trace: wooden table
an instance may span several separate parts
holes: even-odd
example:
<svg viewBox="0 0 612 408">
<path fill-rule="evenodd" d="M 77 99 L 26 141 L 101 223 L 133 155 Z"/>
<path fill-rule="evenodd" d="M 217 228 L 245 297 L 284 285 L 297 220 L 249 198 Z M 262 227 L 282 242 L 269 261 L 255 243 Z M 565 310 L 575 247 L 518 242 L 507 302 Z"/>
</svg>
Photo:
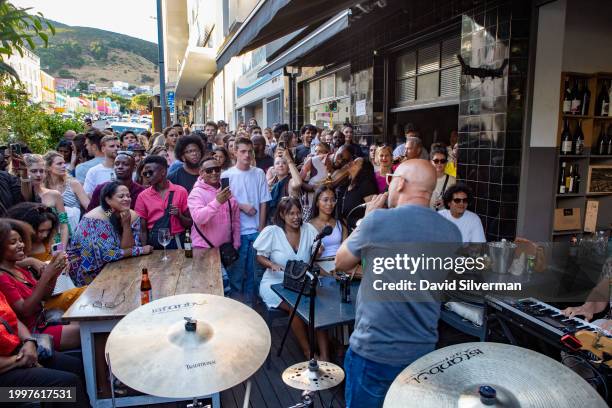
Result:
<svg viewBox="0 0 612 408">
<path fill-rule="evenodd" d="M 167 250 L 169 261 L 162 261 L 163 251 L 155 251 L 150 255 L 130 258 L 107 264 L 101 272 L 63 316 L 66 320 L 79 322 L 87 391 L 93 408 L 112 406 L 112 400 L 108 398 L 98 398 L 96 375 L 96 366 L 94 336 L 98 333 L 109 333 L 121 318 L 140 306 L 140 286 L 142 269 L 147 268 L 152 286 L 153 300 L 179 294 L 200 293 L 224 296 L 219 253 L 217 249 L 193 249 L 193 258 L 185 258 L 183 250 Z M 116 398 L 116 406 L 145 405 L 171 401 L 173 400 L 149 396 L 134 396 L 130 397 Z M 214 407 L 220 407 L 219 394 L 215 394 L 212 398 Z"/>
</svg>

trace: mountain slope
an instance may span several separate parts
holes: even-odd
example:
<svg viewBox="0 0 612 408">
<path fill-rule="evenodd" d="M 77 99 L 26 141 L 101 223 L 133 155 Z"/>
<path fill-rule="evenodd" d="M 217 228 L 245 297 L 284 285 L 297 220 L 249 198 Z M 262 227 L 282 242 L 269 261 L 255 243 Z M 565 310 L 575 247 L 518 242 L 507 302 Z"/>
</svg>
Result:
<svg viewBox="0 0 612 408">
<path fill-rule="evenodd" d="M 157 62 L 157 44 L 125 35 L 94 28 L 70 26 L 57 22 L 51 21 L 56 29 L 56 35 L 49 38 L 49 48 L 42 48 L 39 43 L 35 51 L 41 58 L 41 67 L 52 75 L 59 77 L 70 75 L 80 80 L 95 83 L 99 86 L 108 86 L 114 80 L 128 82 L 135 85 L 153 85 L 158 82 Z"/>
</svg>

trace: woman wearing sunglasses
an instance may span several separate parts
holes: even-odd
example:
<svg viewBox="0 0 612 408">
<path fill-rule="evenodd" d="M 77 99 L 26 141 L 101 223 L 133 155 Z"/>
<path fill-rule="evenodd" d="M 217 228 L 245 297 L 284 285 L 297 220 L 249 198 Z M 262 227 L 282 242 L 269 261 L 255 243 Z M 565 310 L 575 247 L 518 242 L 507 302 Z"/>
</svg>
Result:
<svg viewBox="0 0 612 408">
<path fill-rule="evenodd" d="M 438 212 L 441 215 L 456 225 L 460 231 L 462 236 L 463 243 L 482 243 L 486 242 L 483 226 L 479 216 L 467 209 L 468 205 L 472 199 L 472 194 L 471 190 L 468 186 L 461 184 L 456 184 L 446 190 L 443 196 L 443 201 L 446 208 Z"/>
<path fill-rule="evenodd" d="M 448 161 L 448 156 L 447 149 L 441 144 L 434 144 L 431 148 L 430 159 L 433 166 L 436 171 L 436 185 L 431 197 L 430 204 L 430 208 L 434 209 L 438 211 L 444 208 L 443 197 L 445 190 L 456 183 L 456 178 L 445 173 L 446 165 Z"/>
</svg>

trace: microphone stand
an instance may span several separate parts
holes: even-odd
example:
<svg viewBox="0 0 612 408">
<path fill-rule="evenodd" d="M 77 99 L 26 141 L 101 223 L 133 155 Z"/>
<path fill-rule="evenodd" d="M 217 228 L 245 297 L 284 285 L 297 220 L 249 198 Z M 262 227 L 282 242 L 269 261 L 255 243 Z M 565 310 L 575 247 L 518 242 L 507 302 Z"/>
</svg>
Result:
<svg viewBox="0 0 612 408">
<path fill-rule="evenodd" d="M 311 254 L 311 258 L 306 271 L 295 305 L 293 309 L 279 349 L 276 355 L 280 357 L 292 323 L 299 306 L 306 285 L 308 281 L 306 277 L 310 278 L 310 289 L 309 293 L 310 297 L 309 312 L 308 333 L 310 350 L 309 371 L 318 371 L 318 364 L 315 358 L 315 349 L 316 345 L 315 336 L 315 310 L 316 288 L 319 278 L 319 269 L 314 269 L 314 265 L 315 259 L 319 251 L 322 241 L 323 235 L 317 241 L 314 252 Z"/>
</svg>

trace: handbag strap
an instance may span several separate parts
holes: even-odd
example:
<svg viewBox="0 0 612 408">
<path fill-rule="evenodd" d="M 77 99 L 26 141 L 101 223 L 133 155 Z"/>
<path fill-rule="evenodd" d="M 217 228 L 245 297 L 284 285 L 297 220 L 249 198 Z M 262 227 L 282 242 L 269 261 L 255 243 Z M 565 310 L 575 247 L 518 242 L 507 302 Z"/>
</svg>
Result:
<svg viewBox="0 0 612 408">
<path fill-rule="evenodd" d="M 442 194 L 444 194 L 449 179 L 449 175 L 447 173 L 441 192 L 442 190 Z"/>
<path fill-rule="evenodd" d="M 214 248 L 215 247 L 206 237 L 198 227 L 196 223 L 194 221 L 193 225 L 198 233 L 206 242 L 209 246 L 210 248 Z M 229 199 L 228 202 L 227 200 L 229 212 L 230 220 L 230 236 L 232 237 L 232 241 L 233 243 L 233 238 L 232 217 L 232 211 Z"/>
<path fill-rule="evenodd" d="M 25 285 L 30 288 L 34 288 L 34 284 L 33 286 L 31 283 L 24 279 L 22 279 L 18 277 L 13 273 L 7 269 L 0 267 L 0 270 L 10 275 L 14 279 L 19 282 Z"/>
</svg>

